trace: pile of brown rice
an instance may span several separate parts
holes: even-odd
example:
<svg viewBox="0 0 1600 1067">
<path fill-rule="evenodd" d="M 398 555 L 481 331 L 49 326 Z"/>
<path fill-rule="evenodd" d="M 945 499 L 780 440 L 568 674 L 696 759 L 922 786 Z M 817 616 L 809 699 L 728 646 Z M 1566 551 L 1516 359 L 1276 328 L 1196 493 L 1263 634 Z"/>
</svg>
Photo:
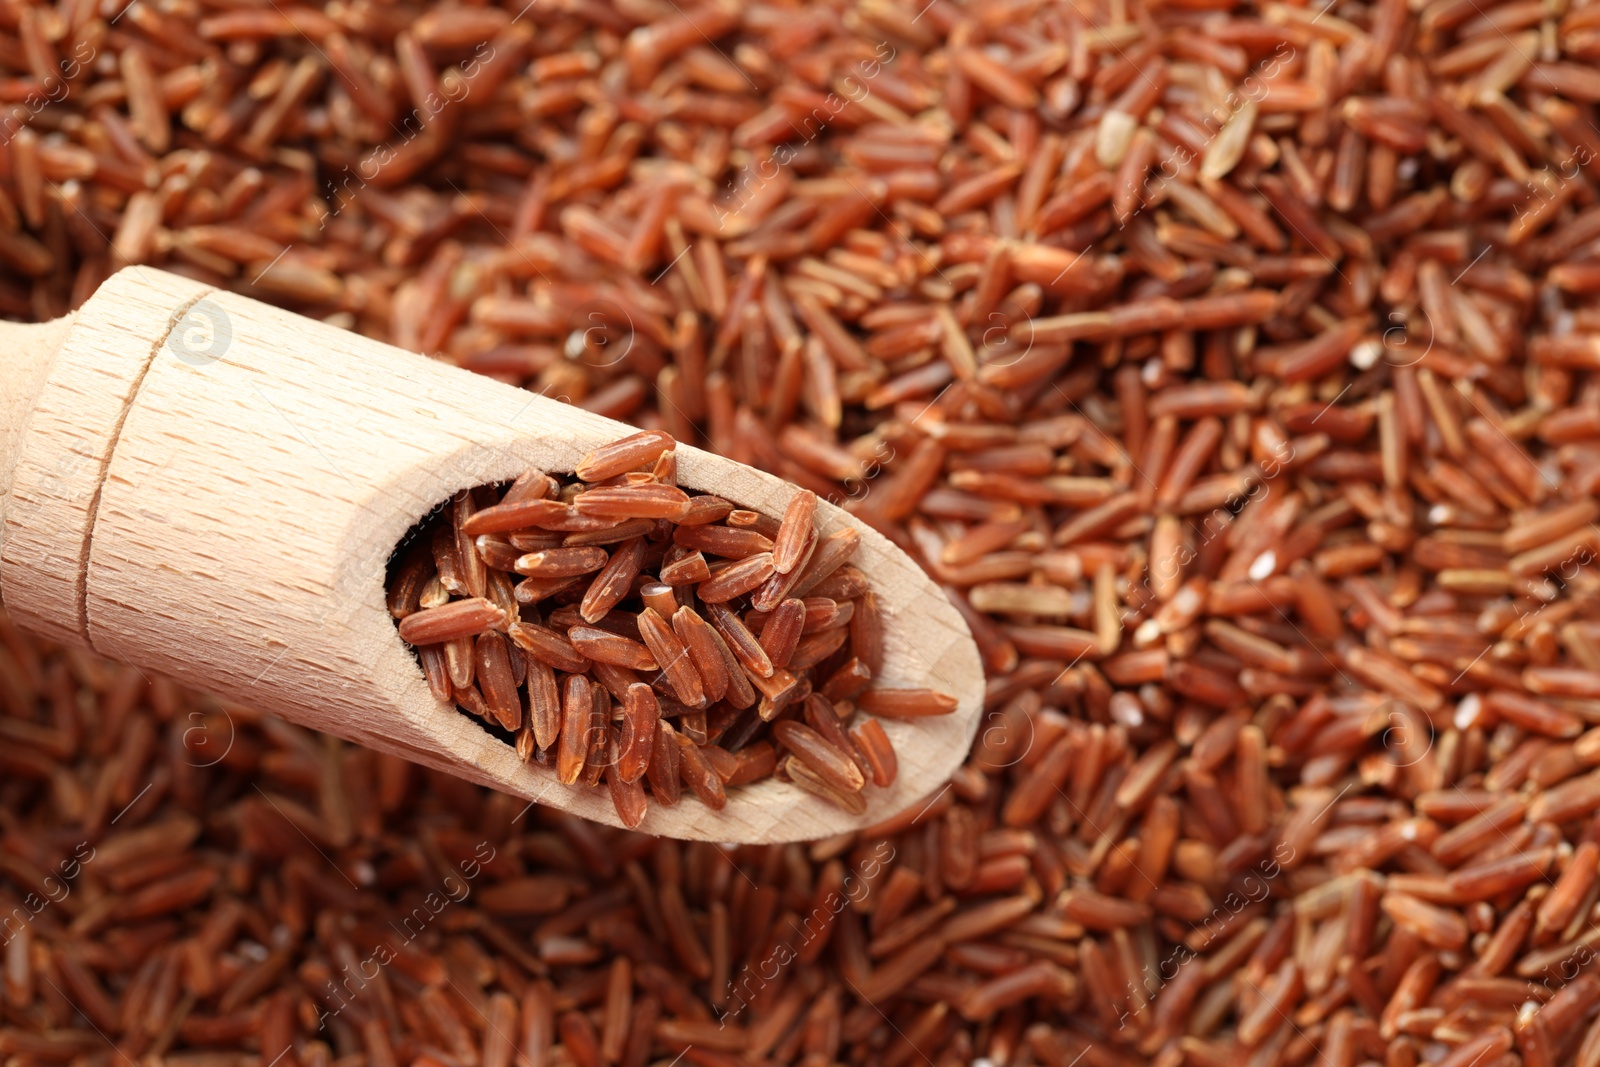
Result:
<svg viewBox="0 0 1600 1067">
<path fill-rule="evenodd" d="M 561 0 L 433 7 L 398 2 L 14 1 L 0 7 L 0 313 L 44 319 L 77 304 L 119 264 L 154 264 L 269 299 L 768 469 L 855 512 L 917 556 L 969 620 L 989 671 L 988 715 L 968 764 L 902 819 L 836 840 L 744 850 L 660 842 L 558 816 L 0 631 L 0 1060 L 86 1067 L 534 1067 L 755 1062 L 820 1064 L 1501 1067 L 1600 1063 L 1600 606 L 1594 569 L 1600 511 L 1599 5 L 1553 0 L 1010 2 Z"/>
<path fill-rule="evenodd" d="M 549 769 L 569 788 L 605 786 L 623 826 L 641 826 L 649 803 L 676 805 L 684 786 L 713 811 L 727 806 L 727 788 L 776 777 L 857 816 L 867 811 L 866 786 L 888 787 L 898 775 L 898 758 L 878 716 L 913 719 L 952 713 L 956 698 L 928 689 L 881 686 L 884 620 L 869 581 L 852 559 L 861 535 L 848 526 L 821 538 L 815 524 L 818 498 L 806 489 L 793 494 L 780 520 L 740 507 L 711 493 L 688 493 L 677 485 L 676 441 L 660 431 L 644 431 L 606 444 L 581 457 L 571 480 L 529 470 L 502 491 L 491 485 L 464 490 L 422 522 L 389 575 L 387 601 L 402 640 L 413 647 L 433 696 L 501 731 L 523 760 Z"/>
</svg>

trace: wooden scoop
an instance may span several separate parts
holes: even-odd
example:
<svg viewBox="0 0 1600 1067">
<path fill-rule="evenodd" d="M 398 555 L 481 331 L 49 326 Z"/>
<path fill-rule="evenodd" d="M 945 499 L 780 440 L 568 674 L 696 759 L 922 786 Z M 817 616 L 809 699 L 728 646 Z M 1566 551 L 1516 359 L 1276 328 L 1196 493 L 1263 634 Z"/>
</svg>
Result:
<svg viewBox="0 0 1600 1067">
<path fill-rule="evenodd" d="M 384 605 L 386 566 L 400 539 L 421 517 L 462 488 L 509 480 L 529 468 L 568 473 L 587 450 L 635 431 L 620 423 L 201 283 L 148 268 L 130 268 L 112 277 L 74 316 L 36 327 L 0 323 L 0 590 L 12 619 L 26 628 L 336 735 L 597 821 L 619 825 L 605 788 L 565 787 L 459 711 L 434 699 Z M 675 808 L 652 804 L 641 831 L 679 838 L 754 843 L 811 839 L 882 821 L 937 793 L 966 755 L 983 706 L 983 675 L 967 626 L 931 579 L 884 536 L 825 502 L 816 513 L 820 534 L 851 525 L 862 535 L 857 562 L 872 583 L 886 618 L 883 686 L 931 687 L 959 698 L 952 716 L 883 724 L 897 750 L 900 772 L 891 788 L 867 790 L 868 810 L 855 817 L 775 778 L 732 790 L 725 810 L 714 812 L 687 795 Z M 780 479 L 694 448 L 679 447 L 679 482 L 777 517 L 796 490 Z"/>
</svg>

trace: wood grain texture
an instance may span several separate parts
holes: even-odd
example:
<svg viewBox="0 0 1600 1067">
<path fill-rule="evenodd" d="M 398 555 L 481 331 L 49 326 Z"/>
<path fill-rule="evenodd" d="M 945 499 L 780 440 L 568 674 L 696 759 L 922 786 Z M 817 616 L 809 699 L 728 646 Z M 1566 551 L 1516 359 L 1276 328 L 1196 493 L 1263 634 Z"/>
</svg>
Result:
<svg viewBox="0 0 1600 1067">
<path fill-rule="evenodd" d="M 197 308 L 224 321 L 227 345 L 196 360 L 157 346 L 109 451 L 88 545 L 81 625 L 93 649 L 310 726 L 600 821 L 618 824 L 606 790 L 564 787 L 465 716 L 433 699 L 383 605 L 385 567 L 398 542 L 418 519 L 462 487 L 510 479 L 530 466 L 565 472 L 590 448 L 632 431 L 619 423 L 235 295 L 218 292 Z M 814 838 L 886 818 L 937 790 L 964 758 L 981 713 L 983 673 L 965 624 L 928 577 L 884 537 L 826 503 L 816 516 L 822 534 L 850 524 L 863 535 L 860 563 L 879 596 L 886 619 L 885 685 L 936 687 L 959 696 L 957 714 L 913 723 L 883 722 L 899 753 L 901 773 L 894 788 L 869 790 L 869 811 L 856 819 L 788 785 L 773 780 L 735 790 L 720 814 L 688 797 L 675 808 L 652 806 L 641 830 L 681 838 L 757 842 Z M 685 446 L 679 450 L 679 481 L 777 516 L 796 490 L 782 480 Z M 81 624 L 64 589 L 35 580 L 50 598 L 25 616 L 58 632 Z M 156 293 L 139 326 L 147 331 L 196 296 L 182 284 Z M 49 527 L 19 525 L 12 535 L 30 547 L 51 537 Z M 64 350 L 73 354 L 116 345 L 110 334 L 91 332 L 95 347 L 75 342 Z M 106 318 L 98 295 L 80 314 L 79 330 Z M 25 446 L 41 464 L 48 449 L 31 432 Z M 119 285 L 117 302 L 146 299 Z"/>
</svg>

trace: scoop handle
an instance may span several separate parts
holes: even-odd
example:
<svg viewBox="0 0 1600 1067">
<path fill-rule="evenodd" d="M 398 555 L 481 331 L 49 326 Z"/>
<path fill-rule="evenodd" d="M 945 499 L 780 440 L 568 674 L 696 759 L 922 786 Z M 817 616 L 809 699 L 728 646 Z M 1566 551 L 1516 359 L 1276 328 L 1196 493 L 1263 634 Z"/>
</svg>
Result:
<svg viewBox="0 0 1600 1067">
<path fill-rule="evenodd" d="M 39 327 L 7 327 L 22 336 L 18 375 L 8 371 L 0 406 L 6 419 L 5 454 L 0 459 L 5 491 L 0 507 L 0 592 L 15 620 L 54 640 L 89 646 L 84 619 L 86 562 L 102 483 L 130 403 L 156 351 L 182 309 L 210 291 L 207 286 L 150 269 L 129 268 L 105 283 L 96 295 L 70 317 Z"/>
<path fill-rule="evenodd" d="M 4 538 L 4 509 L 11 492 L 13 470 L 26 424 L 60 346 L 74 320 L 73 314 L 50 322 L 35 324 L 0 322 L 0 408 L 0 546 Z"/>
</svg>

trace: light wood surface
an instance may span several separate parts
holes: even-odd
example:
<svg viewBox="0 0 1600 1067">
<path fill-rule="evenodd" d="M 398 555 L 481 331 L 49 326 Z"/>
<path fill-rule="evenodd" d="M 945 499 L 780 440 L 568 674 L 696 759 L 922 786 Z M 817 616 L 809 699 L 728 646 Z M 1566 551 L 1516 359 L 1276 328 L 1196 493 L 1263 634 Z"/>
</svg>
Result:
<svg viewBox="0 0 1600 1067">
<path fill-rule="evenodd" d="M 464 715 L 434 699 L 384 607 L 385 567 L 398 542 L 420 517 L 461 488 L 510 479 L 529 467 L 567 472 L 588 449 L 633 431 L 620 423 L 239 296 L 146 268 L 129 268 L 107 281 L 67 327 L 32 328 L 25 369 L 0 390 L 0 417 L 6 418 L 0 472 L 9 471 L 0 544 L 0 594 L 18 624 L 312 727 L 597 821 L 618 824 L 606 790 L 564 787 Z M 817 517 L 822 534 L 850 525 L 863 536 L 859 562 L 881 600 L 886 620 L 884 685 L 933 687 L 958 696 L 956 714 L 913 722 L 883 721 L 899 755 L 900 777 L 890 789 L 869 789 L 867 814 L 856 818 L 775 779 L 736 789 L 720 814 L 687 796 L 673 809 L 652 805 L 641 831 L 682 838 L 751 843 L 811 839 L 880 821 L 936 793 L 965 757 L 981 712 L 984 677 L 965 623 L 922 570 L 882 536 L 834 506 L 822 504 Z M 679 483 L 778 516 L 796 489 L 777 478 L 693 448 L 679 446 Z M 0 352 L 20 348 L 23 330 L 0 322 Z"/>
</svg>

